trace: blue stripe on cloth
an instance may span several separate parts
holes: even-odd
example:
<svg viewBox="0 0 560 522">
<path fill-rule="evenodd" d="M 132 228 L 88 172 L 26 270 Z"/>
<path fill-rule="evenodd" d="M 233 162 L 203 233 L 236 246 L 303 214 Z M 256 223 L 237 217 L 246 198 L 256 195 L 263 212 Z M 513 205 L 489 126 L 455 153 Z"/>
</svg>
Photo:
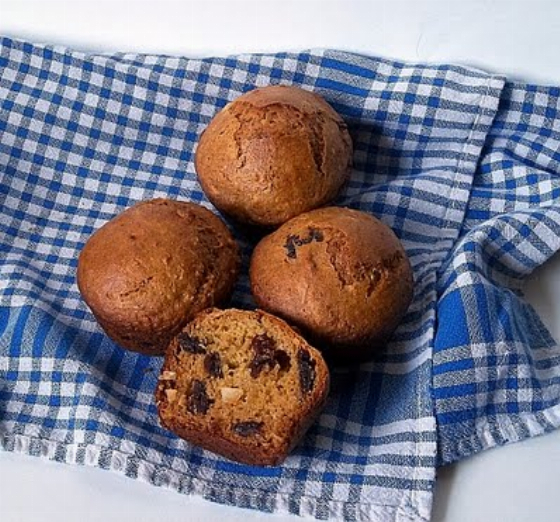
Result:
<svg viewBox="0 0 560 522">
<path fill-rule="evenodd" d="M 131 54 L 102 55 L 81 53 L 0 38 L 0 373 L 0 446 L 71 463 L 94 465 L 185 493 L 196 493 L 214 501 L 268 511 L 284 511 L 337 520 L 429 520 L 436 462 L 448 462 L 494 445 L 552 429 L 559 421 L 550 412 L 558 405 L 557 348 L 534 312 L 520 299 L 520 281 L 558 248 L 558 109 L 558 89 L 516 85 L 475 70 L 456 66 L 407 64 L 330 50 L 199 59 Z M 375 214 L 395 230 L 408 252 L 415 273 L 415 300 L 384 354 L 357 369 L 333 373 L 333 391 L 323 414 L 283 465 L 265 470 L 238 465 L 192 446 L 159 427 L 153 393 L 160 361 L 120 350 L 103 335 L 74 285 L 77 253 L 94 230 L 128 206 L 140 200 L 161 196 L 197 201 L 215 211 L 197 183 L 192 156 L 199 135 L 216 112 L 232 99 L 258 85 L 294 84 L 322 94 L 346 119 L 355 145 L 353 174 L 337 203 Z M 244 270 L 231 301 L 237 306 L 253 307 Z M 246 266 L 255 241 L 237 233 Z M 483 441 L 478 437 L 485 422 L 491 430 Z"/>
<path fill-rule="evenodd" d="M 559 424 L 560 381 L 557 377 L 560 361 L 560 349 L 532 308 L 522 298 L 521 288 L 524 278 L 560 249 L 560 121 L 557 117 L 560 101 L 558 88 L 506 83 L 497 114 L 487 138 L 474 179 L 471 195 L 460 234 L 461 238 L 445 265 L 440 278 L 438 311 L 441 317 L 453 313 L 466 318 L 460 332 L 453 337 L 444 329 L 438 329 L 434 349 L 434 392 L 438 431 L 438 457 L 440 463 L 450 463 L 485 448 L 549 431 Z M 449 386 L 470 385 L 471 393 L 459 394 L 453 399 L 449 393 Z M 451 298 L 454 306 L 447 306 Z"/>
</svg>

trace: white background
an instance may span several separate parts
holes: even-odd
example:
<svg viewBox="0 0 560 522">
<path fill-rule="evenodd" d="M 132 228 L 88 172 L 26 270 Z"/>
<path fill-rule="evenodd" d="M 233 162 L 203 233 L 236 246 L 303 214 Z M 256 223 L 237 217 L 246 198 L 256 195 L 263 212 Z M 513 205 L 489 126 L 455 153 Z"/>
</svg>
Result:
<svg viewBox="0 0 560 522">
<path fill-rule="evenodd" d="M 550 1 L 399 1 L 394 2 L 326 1 L 186 1 L 182 2 L 150 1 L 142 2 L 16 1 L 0 0 L 0 33 L 33 41 L 64 44 L 80 50 L 159 52 L 192 56 L 229 54 L 239 52 L 293 50 L 316 47 L 331 47 L 411 61 L 460 63 L 507 74 L 511 78 L 560 85 L 560 2 Z M 298 520 L 288 516 L 274 516 L 216 505 L 136 482 L 105 471 L 64 465 L 12 454 L 0 453 L 0 518 L 1 522 L 128 521 L 215 521 Z M 558 522 L 560 515 L 557 499 L 560 489 L 560 431 L 549 435 L 487 452 L 439 472 L 433 522 Z M 560 339 L 560 259 L 559 255 L 529 280 L 526 293 L 556 337 Z"/>
</svg>

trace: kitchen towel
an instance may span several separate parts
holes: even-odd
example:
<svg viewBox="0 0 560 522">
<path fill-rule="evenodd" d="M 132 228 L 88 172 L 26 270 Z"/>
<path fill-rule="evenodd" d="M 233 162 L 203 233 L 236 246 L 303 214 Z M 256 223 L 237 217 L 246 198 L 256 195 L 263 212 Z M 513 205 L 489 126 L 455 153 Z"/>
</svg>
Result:
<svg viewBox="0 0 560 522">
<path fill-rule="evenodd" d="M 436 467 L 492 446 L 542 433 L 560 425 L 560 350 L 522 294 L 523 278 L 560 248 L 560 90 L 508 82 L 502 77 L 459 66 L 408 64 L 331 50 L 196 59 L 138 54 L 90 54 L 3 38 L 0 42 L 0 440 L 2 448 L 65 462 L 100 467 L 185 493 L 194 493 L 214 501 L 271 512 L 284 511 L 332 520 L 428 521 Z M 391 343 L 375 361 L 333 373 L 333 389 L 325 411 L 282 467 L 258 468 L 237 464 L 190 445 L 159 427 L 153 395 L 161 360 L 121 350 L 103 334 L 77 292 L 75 277 L 77 255 L 89 236 L 106 221 L 137 201 L 162 196 L 197 202 L 213 210 L 197 182 L 192 159 L 200 133 L 220 108 L 245 91 L 267 84 L 292 84 L 322 94 L 347 121 L 355 146 L 353 175 L 336 203 L 372 213 L 393 228 L 405 246 L 414 269 L 415 299 Z M 243 253 L 244 268 L 232 301 L 235 306 L 252 307 L 246 267 L 255 240 L 234 229 Z"/>
</svg>

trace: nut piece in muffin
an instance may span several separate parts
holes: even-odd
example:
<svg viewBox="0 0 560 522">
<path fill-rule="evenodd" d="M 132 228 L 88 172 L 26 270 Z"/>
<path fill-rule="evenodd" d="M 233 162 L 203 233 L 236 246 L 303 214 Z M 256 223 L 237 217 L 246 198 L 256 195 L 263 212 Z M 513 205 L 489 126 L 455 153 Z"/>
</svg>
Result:
<svg viewBox="0 0 560 522">
<path fill-rule="evenodd" d="M 254 251 L 250 267 L 251 288 L 258 306 L 285 319 L 300 328 L 316 346 L 332 359 L 341 362 L 351 362 L 369 359 L 388 340 L 406 312 L 413 296 L 413 274 L 405 250 L 391 229 L 371 215 L 347 208 L 329 207 L 303 214 L 291 220 L 259 242 Z"/>
<path fill-rule="evenodd" d="M 188 441 L 233 460 L 252 465 L 276 465 L 282 462 L 314 421 L 325 403 L 329 388 L 329 371 L 321 355 L 283 321 L 262 311 L 222 310 L 212 309 L 200 313 L 173 340 L 168 347 L 156 390 L 156 403 L 162 425 Z"/>
<path fill-rule="evenodd" d="M 210 211 L 196 204 L 164 199 L 156 199 L 136 204 L 108 222 L 92 235 L 80 253 L 77 272 L 77 283 L 83 298 L 108 336 L 124 348 L 150 355 L 163 354 L 172 337 L 199 311 L 223 302 L 229 297 L 236 279 L 240 262 L 238 248 L 230 232 L 223 222 Z"/>
<path fill-rule="evenodd" d="M 230 103 L 214 117 L 201 136 L 196 153 L 196 171 L 205 193 L 216 207 L 243 222 L 263 226 L 277 226 L 297 215 L 324 205 L 335 198 L 350 173 L 352 154 L 352 142 L 344 121 L 325 100 L 318 95 L 296 87 L 282 86 L 268 86 L 250 91 Z"/>
</svg>

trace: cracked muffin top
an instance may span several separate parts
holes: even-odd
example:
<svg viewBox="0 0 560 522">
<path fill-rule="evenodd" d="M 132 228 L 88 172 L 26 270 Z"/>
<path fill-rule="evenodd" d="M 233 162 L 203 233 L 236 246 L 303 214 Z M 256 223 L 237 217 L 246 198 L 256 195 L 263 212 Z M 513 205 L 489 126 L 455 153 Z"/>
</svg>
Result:
<svg viewBox="0 0 560 522">
<path fill-rule="evenodd" d="M 280 86 L 268 86 L 248 92 L 227 105 L 215 116 L 201 136 L 196 153 L 196 171 L 203 189 L 208 197 L 217 207 L 240 221 L 262 226 L 278 226 L 293 217 L 326 204 L 336 196 L 350 173 L 352 154 L 352 142 L 345 123 L 329 104 L 318 95 L 296 87 Z"/>
<path fill-rule="evenodd" d="M 402 319 L 412 299 L 413 279 L 411 267 L 404 249 L 391 229 L 371 215 L 347 208 L 331 207 L 312 211 L 296 217 L 262 240 L 255 249 L 251 261 L 250 272 L 251 288 L 256 301 L 261 308 L 282 317 L 302 330 L 316 347 L 332 359 L 347 362 L 369 359 L 386 342 Z"/>
<path fill-rule="evenodd" d="M 78 261 L 77 280 L 80 292 L 101 326 L 114 341 L 127 349 L 153 355 L 163 353 L 171 338 L 198 312 L 208 307 L 222 303 L 229 297 L 238 272 L 239 260 L 238 248 L 231 234 L 223 222 L 210 211 L 196 204 L 162 199 L 156 199 L 137 204 L 111 220 L 94 233 L 83 248 Z"/>
</svg>

